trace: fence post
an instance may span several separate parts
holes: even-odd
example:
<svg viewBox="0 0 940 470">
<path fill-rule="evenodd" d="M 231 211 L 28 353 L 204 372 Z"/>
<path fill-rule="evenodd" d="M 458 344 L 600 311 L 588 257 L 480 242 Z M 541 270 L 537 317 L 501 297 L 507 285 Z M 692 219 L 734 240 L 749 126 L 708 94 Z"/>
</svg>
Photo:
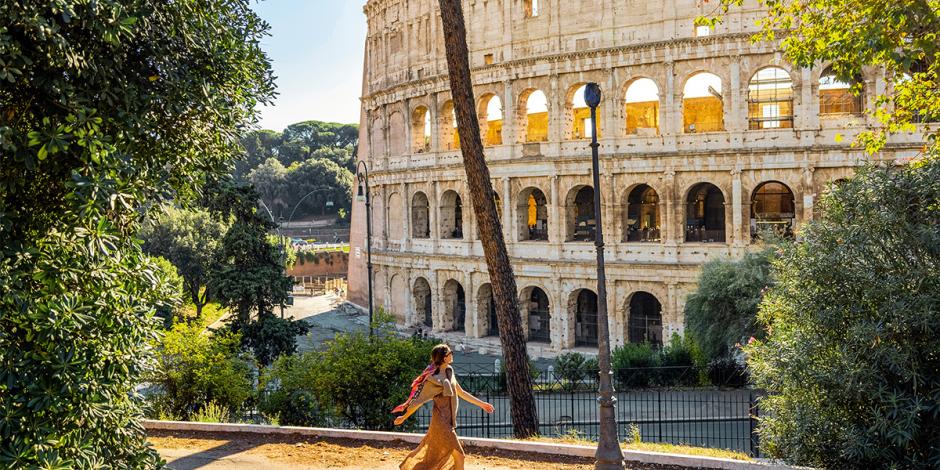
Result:
<svg viewBox="0 0 940 470">
<path fill-rule="evenodd" d="M 663 442 L 662 434 L 663 436 L 662 427 L 663 422 L 662 413 L 662 391 L 657 391 L 658 413 L 658 433 L 659 437 L 657 442 Z"/>
<path fill-rule="evenodd" d="M 751 450 L 750 455 L 753 457 L 760 457 L 760 447 L 759 436 L 756 430 L 757 426 L 757 422 L 759 415 L 759 404 L 755 392 L 753 390 L 749 391 L 750 405 L 749 421 L 750 427 L 750 442 Z"/>
</svg>

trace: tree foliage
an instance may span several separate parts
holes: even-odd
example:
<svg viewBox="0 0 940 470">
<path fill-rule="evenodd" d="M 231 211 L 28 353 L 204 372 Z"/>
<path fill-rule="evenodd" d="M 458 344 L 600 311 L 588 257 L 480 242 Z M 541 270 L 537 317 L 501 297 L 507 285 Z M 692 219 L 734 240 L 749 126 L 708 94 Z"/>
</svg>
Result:
<svg viewBox="0 0 940 470">
<path fill-rule="evenodd" d="M 159 457 L 147 447 L 144 431 L 138 421 L 142 411 L 135 387 L 152 362 L 145 345 L 154 336 L 153 315 L 155 300 L 168 296 L 153 263 L 143 255 L 134 235 L 145 212 L 171 196 L 185 197 L 193 192 L 204 174 L 221 169 L 238 152 L 236 139 L 259 105 L 273 95 L 270 65 L 258 45 L 267 27 L 244 3 L 219 0 L 144 1 L 21 0 L 0 2 L 0 466 L 19 468 L 145 468 L 159 465 Z"/>
<path fill-rule="evenodd" d="M 774 252 L 770 248 L 759 252 L 746 253 L 743 258 L 736 260 L 718 259 L 707 262 L 703 266 L 696 291 L 688 296 L 685 307 L 685 316 L 687 332 L 699 347 L 708 362 L 733 353 L 736 344 L 744 344 L 751 337 L 762 338 L 765 331 L 757 323 L 757 312 L 765 289 L 771 285 L 771 259 Z"/>
<path fill-rule="evenodd" d="M 201 315 L 202 307 L 213 299 L 208 284 L 211 269 L 219 251 L 222 238 L 228 227 L 226 223 L 203 209 L 196 208 L 190 209 L 169 208 L 164 212 L 158 214 L 143 225 L 140 235 L 143 241 L 143 249 L 151 255 L 166 258 L 174 265 L 184 281 L 186 295 L 196 308 L 197 316 Z"/>
<path fill-rule="evenodd" d="M 868 168 L 821 199 L 823 217 L 808 225 L 803 232 L 804 241 L 787 249 L 775 266 L 778 284 L 768 292 L 760 311 L 760 319 L 771 333 L 747 349 L 754 382 L 773 392 L 761 405 L 768 413 L 760 428 L 763 450 L 793 462 L 829 468 L 938 468 L 940 458 L 940 304 L 940 159 L 933 158 L 900 168 Z"/>
</svg>

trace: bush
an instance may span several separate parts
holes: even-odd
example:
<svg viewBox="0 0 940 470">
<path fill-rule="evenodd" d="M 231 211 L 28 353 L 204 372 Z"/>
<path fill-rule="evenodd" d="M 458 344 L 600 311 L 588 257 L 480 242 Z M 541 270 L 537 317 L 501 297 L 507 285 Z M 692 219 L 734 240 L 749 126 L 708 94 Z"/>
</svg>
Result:
<svg viewBox="0 0 940 470">
<path fill-rule="evenodd" d="M 648 343 L 629 343 L 615 348 L 612 353 L 612 362 L 615 378 L 621 387 L 630 388 L 639 388 L 651 386 L 695 386 L 703 381 L 698 370 L 704 363 L 701 352 L 693 340 L 688 336 L 684 336 L 674 333 L 670 340 L 669 344 L 658 350 Z"/>
<path fill-rule="evenodd" d="M 786 249 L 774 267 L 777 284 L 765 297 L 758 316 L 769 331 L 767 338 L 745 348 L 754 382 L 771 393 L 760 402 L 767 413 L 759 425 L 762 451 L 796 464 L 825 468 L 938 468 L 940 460 L 940 302 L 940 158 L 933 156 L 906 166 L 868 167 L 820 198 L 821 217 L 804 226 L 803 241 Z"/>
<path fill-rule="evenodd" d="M 661 368 L 657 381 L 659 385 L 668 386 L 694 386 L 700 383 L 699 376 L 696 370 L 696 357 L 701 355 L 694 341 L 688 336 L 683 337 L 674 332 L 668 345 L 664 346 L 660 353 L 660 362 Z"/>
<path fill-rule="evenodd" d="M 749 253 L 739 260 L 722 259 L 709 261 L 703 266 L 697 289 L 686 299 L 685 314 L 687 332 L 700 347 L 708 362 L 733 353 L 736 344 L 745 342 L 751 337 L 763 338 L 764 331 L 759 326 L 756 319 L 758 309 L 764 290 L 772 284 L 770 273 L 773 250 L 767 249 L 757 253 Z"/>
<path fill-rule="evenodd" d="M 614 371 L 614 376 L 621 386 L 627 388 L 646 387 L 654 384 L 657 372 L 650 369 L 661 366 L 659 354 L 649 343 L 629 343 L 616 347 L 612 352 L 612 364 Z"/>
<path fill-rule="evenodd" d="M 157 366 L 151 380 L 157 390 L 150 397 L 153 408 L 150 415 L 156 417 L 161 415 L 176 416 L 188 420 L 211 403 L 232 412 L 243 409 L 248 401 L 254 394 L 253 384 L 254 370 L 250 359 L 240 353 L 240 336 L 232 333 L 218 332 L 210 336 L 204 333 L 201 325 L 176 324 L 155 347 Z"/>
<path fill-rule="evenodd" d="M 335 418 L 341 419 L 358 428 L 390 430 L 393 426 L 391 410 L 407 398 L 411 381 L 427 366 L 433 342 L 416 338 L 403 339 L 396 336 L 384 326 L 380 325 L 373 339 L 362 333 L 338 335 L 322 352 L 309 352 L 299 356 L 282 356 L 263 380 L 267 393 L 261 404 L 262 412 L 276 417 L 284 424 L 316 424 Z"/>
<path fill-rule="evenodd" d="M 742 387 L 748 384 L 749 380 L 749 374 L 746 365 L 740 360 L 731 356 L 726 356 L 715 359 L 709 362 L 707 368 L 707 377 L 710 383 L 717 386 L 730 387 Z"/>
<path fill-rule="evenodd" d="M 555 375 L 560 382 L 563 389 L 568 390 L 573 390 L 578 388 L 583 383 L 593 383 L 592 379 L 596 377 L 599 369 L 596 357 L 587 357 L 579 353 L 573 352 L 561 354 L 555 358 L 553 366 Z"/>
</svg>

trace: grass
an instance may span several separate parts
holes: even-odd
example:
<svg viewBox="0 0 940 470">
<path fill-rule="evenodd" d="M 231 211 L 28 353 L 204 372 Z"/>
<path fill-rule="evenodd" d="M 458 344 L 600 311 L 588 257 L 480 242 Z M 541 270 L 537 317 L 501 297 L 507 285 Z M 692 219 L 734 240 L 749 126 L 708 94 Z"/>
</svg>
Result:
<svg viewBox="0 0 940 470">
<path fill-rule="evenodd" d="M 202 307 L 202 317 L 197 321 L 204 326 L 202 327 L 207 327 L 222 317 L 227 311 L 226 309 L 216 302 L 210 302 Z M 186 303 L 182 308 L 181 317 L 191 321 L 197 318 L 195 306 L 190 303 Z"/>
<path fill-rule="evenodd" d="M 661 443 L 633 442 L 622 443 L 622 447 L 628 450 L 677 454 L 708 457 L 729 459 L 745 461 L 749 461 L 753 459 L 745 453 L 722 449 L 718 449 Z M 562 444 L 592 446 L 597 446 L 597 441 L 588 439 L 576 431 L 572 431 L 567 434 L 556 437 L 536 437 L 530 441 Z"/>
</svg>

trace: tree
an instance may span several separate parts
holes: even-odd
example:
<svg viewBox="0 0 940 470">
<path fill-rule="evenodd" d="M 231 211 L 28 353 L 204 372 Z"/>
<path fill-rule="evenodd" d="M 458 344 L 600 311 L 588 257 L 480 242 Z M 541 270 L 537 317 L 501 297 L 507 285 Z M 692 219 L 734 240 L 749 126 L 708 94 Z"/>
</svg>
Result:
<svg viewBox="0 0 940 470">
<path fill-rule="evenodd" d="M 330 160 L 311 158 L 299 164 L 295 163 L 288 169 L 287 184 L 292 189 L 290 209 L 286 216 L 290 217 L 294 207 L 298 207 L 295 217 L 312 213 L 335 213 L 341 208 L 348 211 L 351 207 L 351 198 L 354 178 L 351 172 Z M 328 202 L 332 203 L 332 207 L 327 207 Z"/>
<path fill-rule="evenodd" d="M 821 199 L 822 217 L 806 226 L 802 235 L 804 241 L 784 250 L 782 258 L 774 264 L 778 284 L 770 290 L 762 304 L 759 318 L 769 331 L 767 338 L 746 349 L 754 383 L 772 392 L 761 404 L 766 413 L 760 428 L 762 450 L 794 463 L 830 468 L 937 468 L 940 461 L 940 341 L 940 214 L 940 159 L 932 157 L 904 167 L 869 167 Z"/>
<path fill-rule="evenodd" d="M 227 224 L 203 209 L 196 208 L 188 209 L 171 208 L 159 214 L 143 225 L 140 235 L 143 241 L 143 250 L 153 256 L 160 256 L 170 261 L 184 280 L 185 292 L 195 307 L 197 316 L 201 316 L 203 307 L 212 300 L 211 290 L 208 285 L 210 270 L 218 253 L 222 238 L 228 228 Z"/>
<path fill-rule="evenodd" d="M 148 1 L 21 0 L 0 2 L 0 401 L 0 466 L 15 468 L 150 468 L 160 465 L 159 456 L 147 446 L 137 386 L 153 362 L 146 343 L 155 335 L 154 304 L 170 295 L 161 283 L 156 266 L 143 254 L 135 236 L 144 214 L 175 196 L 185 200 L 195 192 L 206 174 L 223 169 L 238 151 L 236 135 L 255 117 L 258 104 L 269 102 L 273 92 L 270 66 L 259 45 L 267 27 L 245 3 L 217 0 Z"/>
<path fill-rule="evenodd" d="M 171 294 L 166 298 L 158 295 L 154 300 L 156 317 L 163 319 L 164 326 L 168 328 L 174 322 L 174 317 L 178 315 L 180 310 L 180 304 L 179 299 L 183 298 L 184 294 L 184 281 L 173 264 L 163 257 L 153 257 L 152 260 L 157 268 L 154 274 L 161 278 L 161 283 L 165 284 Z"/>
<path fill-rule="evenodd" d="M 507 377 L 514 434 L 518 439 L 538 434 L 538 423 L 531 378 L 528 372 L 528 360 L 525 340 L 518 308 L 517 289 L 494 200 L 490 176 L 484 157 L 469 68 L 465 26 L 461 2 L 457 0 L 439 0 L 440 5 L 451 91 L 453 97 L 462 154 L 475 217 L 479 224 L 479 232 L 489 273 L 503 353 L 506 360 Z"/>
<path fill-rule="evenodd" d="M 290 188 L 288 180 L 288 170 L 273 156 L 248 173 L 246 180 L 258 191 L 260 199 L 264 201 L 268 209 L 278 217 L 286 217 L 292 206 L 293 193 L 297 192 Z"/>
<path fill-rule="evenodd" d="M 764 330 L 757 324 L 757 314 L 764 290 L 772 284 L 770 277 L 772 250 L 766 249 L 760 252 L 748 253 L 740 260 L 716 259 L 704 264 L 696 291 L 688 296 L 685 307 L 685 316 L 687 331 L 707 359 L 714 360 L 729 355 L 737 343 L 745 344 L 750 337 L 763 338 Z"/>
</svg>

